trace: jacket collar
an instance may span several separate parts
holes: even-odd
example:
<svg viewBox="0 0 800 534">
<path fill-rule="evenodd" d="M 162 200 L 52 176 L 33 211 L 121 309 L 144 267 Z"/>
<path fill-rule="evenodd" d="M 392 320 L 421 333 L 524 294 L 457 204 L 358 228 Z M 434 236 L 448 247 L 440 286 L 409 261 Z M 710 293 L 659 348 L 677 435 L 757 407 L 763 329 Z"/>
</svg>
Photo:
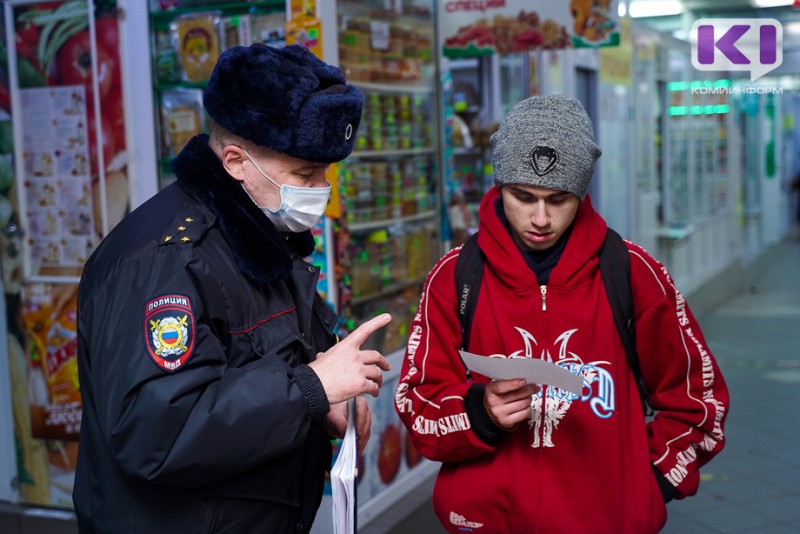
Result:
<svg viewBox="0 0 800 534">
<path fill-rule="evenodd" d="M 231 248 L 238 266 L 245 276 L 259 284 L 266 284 L 288 277 L 292 267 L 292 256 L 297 255 L 303 257 L 310 255 L 315 247 L 311 232 L 281 234 L 245 192 L 240 183 L 227 173 L 218 157 L 208 145 L 208 135 L 202 134 L 191 139 L 180 153 L 171 163 L 171 167 L 177 178 L 178 186 L 210 209 L 223 236 Z"/>
</svg>

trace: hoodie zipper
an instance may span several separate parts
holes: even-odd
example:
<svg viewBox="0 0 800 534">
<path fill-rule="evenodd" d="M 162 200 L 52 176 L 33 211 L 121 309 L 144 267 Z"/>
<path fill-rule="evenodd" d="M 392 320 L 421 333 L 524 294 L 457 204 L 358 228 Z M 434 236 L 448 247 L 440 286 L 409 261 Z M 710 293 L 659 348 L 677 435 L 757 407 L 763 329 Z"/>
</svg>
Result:
<svg viewBox="0 0 800 534">
<path fill-rule="evenodd" d="M 546 417 L 547 401 L 547 388 L 550 386 L 542 385 L 541 398 L 541 413 L 539 416 L 539 427 L 537 431 L 535 424 L 533 428 L 539 434 L 534 438 L 540 442 L 540 448 L 544 448 L 544 441 L 545 427 L 544 422 Z M 542 311 L 546 313 L 547 307 L 547 288 L 545 284 L 539 285 L 542 302 Z"/>
</svg>

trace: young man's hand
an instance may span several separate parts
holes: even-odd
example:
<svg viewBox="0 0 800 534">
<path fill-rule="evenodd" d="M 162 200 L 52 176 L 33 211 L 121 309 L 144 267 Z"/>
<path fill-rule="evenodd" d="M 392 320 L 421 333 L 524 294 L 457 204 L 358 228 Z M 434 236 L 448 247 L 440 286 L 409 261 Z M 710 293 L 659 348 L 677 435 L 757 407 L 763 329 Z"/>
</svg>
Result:
<svg viewBox="0 0 800 534">
<path fill-rule="evenodd" d="M 537 393 L 541 388 L 535 384 L 529 384 L 523 379 L 511 379 L 507 380 L 495 380 L 486 385 L 484 392 L 484 404 L 488 414 L 497 425 L 506 430 L 513 428 L 519 423 L 529 418 L 531 411 L 531 396 Z"/>
</svg>

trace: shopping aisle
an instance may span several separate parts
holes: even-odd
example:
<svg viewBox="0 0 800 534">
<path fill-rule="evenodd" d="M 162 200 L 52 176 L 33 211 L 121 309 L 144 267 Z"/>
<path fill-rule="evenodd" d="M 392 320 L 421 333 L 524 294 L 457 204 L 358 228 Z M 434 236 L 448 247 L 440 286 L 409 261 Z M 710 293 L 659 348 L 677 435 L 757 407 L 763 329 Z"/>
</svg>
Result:
<svg viewBox="0 0 800 534">
<path fill-rule="evenodd" d="M 663 532 L 669 534 L 690 533 L 703 534 L 750 532 L 796 533 L 800 522 L 800 356 L 800 242 L 796 239 L 781 244 L 772 256 L 775 261 L 748 283 L 751 288 L 700 319 L 709 345 L 717 357 L 731 393 L 731 404 L 726 426 L 728 441 L 725 450 L 703 470 L 703 478 L 698 496 L 669 504 L 669 520 Z"/>
<path fill-rule="evenodd" d="M 745 285 L 749 289 L 699 317 L 706 338 L 719 363 L 730 390 L 731 405 L 726 427 L 728 442 L 724 451 L 702 470 L 703 478 L 697 496 L 668 504 L 669 520 L 662 534 L 704 534 L 758 532 L 777 534 L 798 532 L 800 520 L 800 240 L 795 239 L 780 244 L 767 252 L 768 261 L 758 262 L 766 267 Z M 433 515 L 431 506 L 427 503 L 389 533 L 396 534 L 438 533 L 444 532 Z"/>
</svg>

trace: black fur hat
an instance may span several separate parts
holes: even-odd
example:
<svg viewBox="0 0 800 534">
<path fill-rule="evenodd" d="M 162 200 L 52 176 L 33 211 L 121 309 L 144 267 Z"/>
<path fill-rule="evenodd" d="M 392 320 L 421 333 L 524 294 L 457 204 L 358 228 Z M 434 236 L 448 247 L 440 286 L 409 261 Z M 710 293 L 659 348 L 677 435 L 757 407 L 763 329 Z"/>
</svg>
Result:
<svg viewBox="0 0 800 534">
<path fill-rule="evenodd" d="M 303 46 L 295 45 L 277 48 L 258 43 L 248 47 L 238 46 L 226 50 L 219 58 L 204 92 L 204 106 L 210 117 L 223 128 L 245 139 L 279 152 L 308 161 L 330 163 L 345 159 L 352 151 L 361 117 L 364 96 L 358 88 L 348 85 L 340 69 L 324 62 Z"/>
</svg>

